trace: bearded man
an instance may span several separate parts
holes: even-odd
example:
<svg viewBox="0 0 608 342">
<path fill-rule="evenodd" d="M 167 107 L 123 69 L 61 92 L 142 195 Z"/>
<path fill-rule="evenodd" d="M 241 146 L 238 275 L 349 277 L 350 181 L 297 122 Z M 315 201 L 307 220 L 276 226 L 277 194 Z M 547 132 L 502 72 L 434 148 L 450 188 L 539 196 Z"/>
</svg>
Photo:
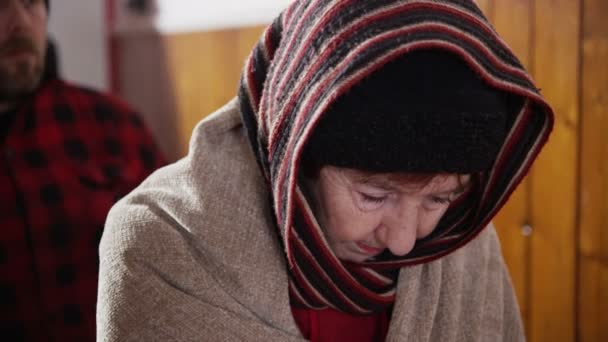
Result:
<svg viewBox="0 0 608 342">
<path fill-rule="evenodd" d="M 0 0 L 0 302 L 0 336 L 6 341 L 94 341 L 98 262 L 98 244 L 109 208 L 165 161 L 139 116 L 126 104 L 115 97 L 68 83 L 58 77 L 55 54 L 47 36 L 48 0 Z"/>
</svg>

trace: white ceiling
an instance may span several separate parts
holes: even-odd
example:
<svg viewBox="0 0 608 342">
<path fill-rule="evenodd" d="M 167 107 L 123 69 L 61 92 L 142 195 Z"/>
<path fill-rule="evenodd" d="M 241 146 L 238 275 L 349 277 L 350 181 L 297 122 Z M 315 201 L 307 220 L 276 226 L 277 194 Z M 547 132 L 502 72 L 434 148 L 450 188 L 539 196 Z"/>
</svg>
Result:
<svg viewBox="0 0 608 342">
<path fill-rule="evenodd" d="M 152 0 L 151 10 L 148 15 L 137 14 L 129 10 L 126 5 L 129 0 L 117 0 L 117 10 L 115 32 L 119 34 L 152 31 L 167 33 L 186 32 L 217 29 L 269 23 L 292 1 L 286 0 Z"/>
</svg>

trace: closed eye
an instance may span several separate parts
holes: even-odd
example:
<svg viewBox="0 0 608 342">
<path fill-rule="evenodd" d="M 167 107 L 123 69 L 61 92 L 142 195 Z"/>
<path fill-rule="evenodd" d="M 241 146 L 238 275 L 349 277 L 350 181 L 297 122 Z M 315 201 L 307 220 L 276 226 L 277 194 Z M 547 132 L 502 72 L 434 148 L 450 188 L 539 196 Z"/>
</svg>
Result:
<svg viewBox="0 0 608 342">
<path fill-rule="evenodd" d="M 374 196 L 368 194 L 362 193 L 360 193 L 361 197 L 364 201 L 372 203 L 377 204 L 383 203 L 386 199 L 386 197 L 382 197 Z"/>
<path fill-rule="evenodd" d="M 440 204 L 447 204 L 451 203 L 452 200 L 449 198 L 444 198 L 435 196 L 430 199 L 435 203 Z"/>
</svg>

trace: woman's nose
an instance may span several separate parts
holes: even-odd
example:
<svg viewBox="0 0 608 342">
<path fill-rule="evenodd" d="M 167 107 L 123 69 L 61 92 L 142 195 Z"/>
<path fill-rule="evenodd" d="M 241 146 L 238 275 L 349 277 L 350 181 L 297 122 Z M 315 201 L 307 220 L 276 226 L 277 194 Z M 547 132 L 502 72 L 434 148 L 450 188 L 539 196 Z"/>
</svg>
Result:
<svg viewBox="0 0 608 342">
<path fill-rule="evenodd" d="M 415 203 L 407 202 L 394 207 L 386 217 L 383 223 L 385 226 L 384 242 L 386 246 L 394 255 L 401 256 L 405 255 L 410 252 L 413 248 L 417 238 L 417 231 L 419 223 L 419 207 Z"/>
</svg>

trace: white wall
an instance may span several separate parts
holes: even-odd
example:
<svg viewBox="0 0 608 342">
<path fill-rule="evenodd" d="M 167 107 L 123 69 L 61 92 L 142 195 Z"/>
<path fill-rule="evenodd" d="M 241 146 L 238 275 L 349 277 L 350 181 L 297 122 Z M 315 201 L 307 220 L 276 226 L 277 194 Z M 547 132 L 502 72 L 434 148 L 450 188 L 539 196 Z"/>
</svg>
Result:
<svg viewBox="0 0 608 342">
<path fill-rule="evenodd" d="M 293 0 L 150 0 L 152 11 L 148 16 L 143 16 L 129 12 L 126 8 L 127 0 L 116 0 L 118 5 L 115 31 L 120 34 L 137 32 L 154 31 L 162 33 L 173 33 L 209 30 L 270 23 Z"/>
<path fill-rule="evenodd" d="M 142 16 L 131 12 L 126 9 L 127 0 L 116 0 L 116 24 L 113 29 L 118 34 L 155 31 L 161 33 L 174 33 L 207 30 L 270 23 L 292 0 L 150 0 L 153 10 L 148 16 Z M 49 21 L 49 31 L 58 43 L 62 75 L 69 80 L 106 91 L 109 87 L 108 73 L 109 65 L 105 33 L 105 0 L 51 0 L 51 11 Z"/>
<path fill-rule="evenodd" d="M 61 72 L 63 77 L 69 80 L 95 88 L 105 90 L 109 89 L 108 74 L 108 60 L 105 21 L 105 0 L 51 0 L 51 8 L 49 20 L 49 32 L 58 45 Z"/>
</svg>

